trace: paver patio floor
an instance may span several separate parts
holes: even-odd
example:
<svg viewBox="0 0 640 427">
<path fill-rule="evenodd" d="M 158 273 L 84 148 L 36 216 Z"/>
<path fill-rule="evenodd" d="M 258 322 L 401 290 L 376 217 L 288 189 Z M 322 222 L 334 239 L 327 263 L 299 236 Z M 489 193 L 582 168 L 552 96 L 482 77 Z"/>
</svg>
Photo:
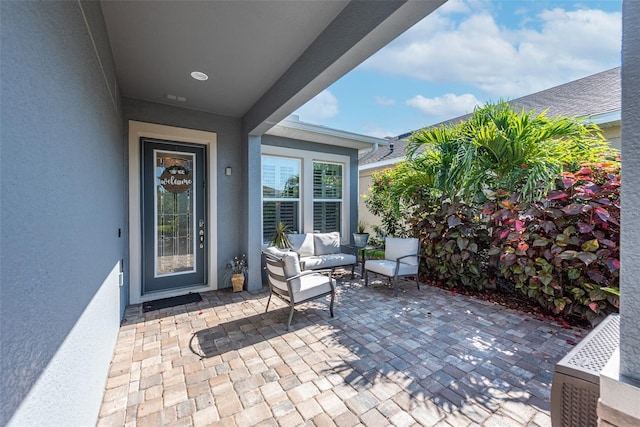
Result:
<svg viewBox="0 0 640 427">
<path fill-rule="evenodd" d="M 226 290 L 203 293 L 203 302 L 143 313 L 140 305 L 128 307 L 118 338 L 98 422 L 98 426 L 202 426 L 206 425 L 317 426 L 414 426 L 549 426 L 550 392 L 554 366 L 572 347 L 569 343 L 586 331 L 571 329 L 490 303 L 424 285 L 417 291 L 415 283 L 405 282 L 398 298 L 381 282 L 366 288 L 357 280 L 338 282 L 334 319 L 329 317 L 328 306 L 323 300 L 298 306 L 289 332 L 284 329 L 289 307 L 273 297 L 268 313 L 264 314 L 268 291 L 233 293 Z"/>
</svg>

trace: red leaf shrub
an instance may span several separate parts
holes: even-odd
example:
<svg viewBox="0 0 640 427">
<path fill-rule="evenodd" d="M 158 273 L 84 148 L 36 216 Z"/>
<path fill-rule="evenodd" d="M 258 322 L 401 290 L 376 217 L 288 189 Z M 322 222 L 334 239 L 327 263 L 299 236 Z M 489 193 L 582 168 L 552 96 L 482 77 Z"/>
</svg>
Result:
<svg viewBox="0 0 640 427">
<path fill-rule="evenodd" d="M 537 300 L 545 308 L 561 315 L 577 314 L 593 322 L 617 309 L 619 304 L 619 233 L 620 207 L 619 203 L 620 171 L 616 164 L 606 162 L 585 165 L 576 173 L 565 172 L 560 187 L 541 200 L 533 203 L 525 210 L 514 202 L 514 195 L 510 200 L 487 202 L 482 213 L 488 214 L 488 225 L 492 230 L 492 240 L 489 255 L 499 256 L 498 265 L 503 276 L 513 282 L 526 295 Z"/>
</svg>

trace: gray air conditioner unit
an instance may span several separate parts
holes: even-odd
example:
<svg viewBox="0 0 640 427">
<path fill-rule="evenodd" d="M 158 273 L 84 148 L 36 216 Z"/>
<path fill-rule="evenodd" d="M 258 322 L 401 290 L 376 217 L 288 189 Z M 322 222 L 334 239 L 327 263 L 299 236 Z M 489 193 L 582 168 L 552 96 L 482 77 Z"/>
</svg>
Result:
<svg viewBox="0 0 640 427">
<path fill-rule="evenodd" d="M 609 316 L 594 329 L 560 361 L 556 364 L 551 391 L 551 418 L 553 427 L 597 427 L 597 404 L 600 394 L 599 381 L 599 375 L 619 345 L 619 315 L 613 314 Z"/>
</svg>

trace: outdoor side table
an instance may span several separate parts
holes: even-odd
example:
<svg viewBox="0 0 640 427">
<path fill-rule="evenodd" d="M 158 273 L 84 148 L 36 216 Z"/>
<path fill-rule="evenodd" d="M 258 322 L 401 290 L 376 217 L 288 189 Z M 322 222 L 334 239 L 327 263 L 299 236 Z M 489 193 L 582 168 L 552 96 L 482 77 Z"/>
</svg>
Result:
<svg viewBox="0 0 640 427">
<path fill-rule="evenodd" d="M 366 259 L 366 253 L 369 251 L 380 250 L 384 249 L 382 247 L 372 246 L 368 245 L 366 246 L 346 245 L 344 246 L 348 248 L 356 251 L 356 258 L 361 257 L 361 278 L 364 274 L 364 266 Z"/>
</svg>

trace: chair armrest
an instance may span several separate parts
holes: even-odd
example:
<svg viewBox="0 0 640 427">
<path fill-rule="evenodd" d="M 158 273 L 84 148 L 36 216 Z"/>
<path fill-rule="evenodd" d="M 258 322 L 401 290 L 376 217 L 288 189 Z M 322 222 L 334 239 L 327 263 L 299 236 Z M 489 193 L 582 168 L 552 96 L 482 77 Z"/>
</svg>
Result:
<svg viewBox="0 0 640 427">
<path fill-rule="evenodd" d="M 409 257 L 416 257 L 420 259 L 423 259 L 424 257 L 423 255 L 415 254 L 411 254 L 413 255 L 408 255 L 402 256 L 396 259 L 396 262 L 400 262 L 400 260 Z"/>
<path fill-rule="evenodd" d="M 306 270 L 297 275 L 290 277 L 285 280 L 289 281 L 305 276 L 318 273 L 322 274 L 323 273 L 327 273 L 331 274 L 332 270 L 330 269 L 321 269 L 317 270 Z"/>
<path fill-rule="evenodd" d="M 401 259 L 407 258 L 410 257 L 416 257 L 419 259 L 425 258 L 421 255 L 417 254 L 411 254 L 413 255 L 408 255 L 402 256 L 396 259 L 396 264 L 394 273 L 394 277 L 397 276 L 399 269 L 401 261 Z M 419 269 L 419 265 L 420 263 L 418 261 L 418 271 Z"/>
</svg>

